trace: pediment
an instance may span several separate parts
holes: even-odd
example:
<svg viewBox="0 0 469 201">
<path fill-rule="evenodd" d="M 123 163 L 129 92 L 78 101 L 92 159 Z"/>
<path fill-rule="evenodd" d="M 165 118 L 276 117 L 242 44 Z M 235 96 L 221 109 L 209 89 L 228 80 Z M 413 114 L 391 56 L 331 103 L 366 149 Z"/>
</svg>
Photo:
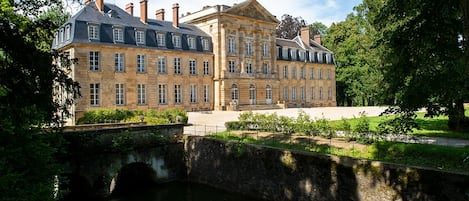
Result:
<svg viewBox="0 0 469 201">
<path fill-rule="evenodd" d="M 263 21 L 275 23 L 279 23 L 278 19 L 274 16 L 271 13 L 255 0 L 248 0 L 244 2 L 236 5 L 226 10 L 225 9 L 225 13 L 251 18 Z"/>
</svg>

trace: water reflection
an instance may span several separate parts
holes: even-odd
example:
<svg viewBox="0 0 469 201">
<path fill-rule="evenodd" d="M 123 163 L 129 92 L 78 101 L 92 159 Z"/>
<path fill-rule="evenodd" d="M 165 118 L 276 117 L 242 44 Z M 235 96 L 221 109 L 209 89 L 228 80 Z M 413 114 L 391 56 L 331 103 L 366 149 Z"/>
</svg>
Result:
<svg viewBox="0 0 469 201">
<path fill-rule="evenodd" d="M 109 198 L 112 201 L 262 201 L 260 200 L 251 198 L 232 193 L 217 189 L 205 185 L 190 183 L 174 182 L 169 184 L 160 185 L 146 189 L 142 189 L 133 193 L 129 195 Z"/>
</svg>

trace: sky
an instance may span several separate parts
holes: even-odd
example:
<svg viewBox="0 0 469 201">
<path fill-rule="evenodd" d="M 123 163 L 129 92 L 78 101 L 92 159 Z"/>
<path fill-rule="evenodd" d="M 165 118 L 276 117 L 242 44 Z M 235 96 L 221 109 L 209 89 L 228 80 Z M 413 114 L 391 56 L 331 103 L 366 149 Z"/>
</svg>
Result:
<svg viewBox="0 0 469 201">
<path fill-rule="evenodd" d="M 271 14 L 275 16 L 280 20 L 282 15 L 289 14 L 295 17 L 301 17 L 309 24 L 319 21 L 329 27 L 334 22 L 344 21 L 347 15 L 353 11 L 353 8 L 362 2 L 362 0 L 280 0 L 258 0 L 258 2 L 266 8 Z M 193 12 L 201 10 L 203 6 L 224 5 L 232 6 L 233 4 L 242 2 L 245 0 L 164 0 L 148 0 L 148 18 L 155 18 L 155 11 L 161 8 L 165 9 L 166 20 L 172 20 L 172 3 L 179 3 L 180 14 L 184 14 L 188 12 Z M 124 9 L 126 4 L 132 2 L 134 5 L 134 16 L 140 16 L 140 0 L 104 0 L 104 2 L 114 4 Z"/>
</svg>

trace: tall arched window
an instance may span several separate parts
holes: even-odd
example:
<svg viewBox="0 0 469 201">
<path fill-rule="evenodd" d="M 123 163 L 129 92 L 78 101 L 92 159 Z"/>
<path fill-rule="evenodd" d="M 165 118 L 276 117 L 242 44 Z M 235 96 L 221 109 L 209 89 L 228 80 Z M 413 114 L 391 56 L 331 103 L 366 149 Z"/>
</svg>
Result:
<svg viewBox="0 0 469 201">
<path fill-rule="evenodd" d="M 267 85 L 266 88 L 266 104 L 271 104 L 272 102 L 272 89 L 270 85 Z"/>
<path fill-rule="evenodd" d="M 233 84 L 231 88 L 231 100 L 234 101 L 238 102 L 239 98 L 239 94 L 237 85 L 235 84 Z"/>
<path fill-rule="evenodd" d="M 254 85 L 252 84 L 251 83 L 249 90 L 250 105 L 251 104 L 256 104 L 256 89 Z"/>
</svg>

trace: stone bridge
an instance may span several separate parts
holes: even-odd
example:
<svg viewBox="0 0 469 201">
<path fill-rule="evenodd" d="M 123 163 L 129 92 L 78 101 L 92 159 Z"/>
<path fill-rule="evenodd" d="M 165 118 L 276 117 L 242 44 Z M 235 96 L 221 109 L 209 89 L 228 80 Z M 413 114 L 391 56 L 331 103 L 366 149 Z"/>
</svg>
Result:
<svg viewBox="0 0 469 201">
<path fill-rule="evenodd" d="M 107 196 L 112 192 L 116 195 L 122 191 L 157 183 L 184 179 L 186 174 L 184 159 L 184 146 L 181 140 L 184 125 L 180 124 L 171 125 L 160 125 L 156 126 L 136 125 L 114 128 L 93 127 L 89 128 L 79 128 L 67 129 L 64 134 L 66 142 L 65 154 L 58 156 L 65 165 L 63 183 L 61 189 L 68 189 L 72 192 L 68 196 L 75 199 L 95 197 L 97 198 Z"/>
</svg>

